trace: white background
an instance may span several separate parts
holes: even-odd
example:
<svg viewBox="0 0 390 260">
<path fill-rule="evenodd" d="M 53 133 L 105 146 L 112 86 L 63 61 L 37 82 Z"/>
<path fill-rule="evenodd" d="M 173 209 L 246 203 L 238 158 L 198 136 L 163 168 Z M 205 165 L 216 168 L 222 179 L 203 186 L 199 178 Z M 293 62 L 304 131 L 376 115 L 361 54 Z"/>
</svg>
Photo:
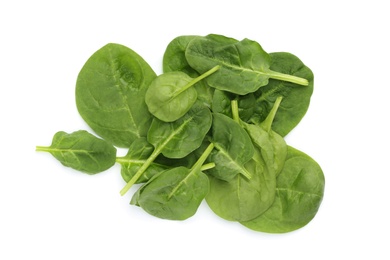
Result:
<svg viewBox="0 0 390 260">
<path fill-rule="evenodd" d="M 385 1 L 374 0 L 366 1 L 211 1 L 158 1 L 145 0 L 133 1 L 21 1 L 13 0 L 0 3 L 0 252 L 0 259 L 269 259 L 390 259 L 389 238 L 390 233 L 389 192 L 390 175 L 389 164 L 389 75 L 390 71 L 389 8 Z M 138 53 L 160 74 L 162 57 L 166 46 L 174 37 L 181 35 L 206 35 L 210 33 L 222 34 L 238 39 L 248 38 L 258 41 L 267 52 L 286 51 L 295 54 L 314 71 L 315 87 L 310 109 L 300 124 L 286 139 L 289 144 L 309 154 L 321 164 L 326 178 L 325 196 L 320 209 L 313 221 L 300 230 L 286 234 L 276 235 L 253 232 L 238 224 L 222 220 L 215 215 L 203 203 L 194 218 L 181 222 L 162 220 L 150 216 L 141 209 L 129 205 L 131 194 L 121 197 L 118 192 L 124 185 L 118 165 L 99 175 L 89 176 L 64 167 L 48 154 L 35 152 L 35 145 L 50 145 L 53 134 L 60 130 L 70 132 L 81 129 L 89 129 L 79 116 L 75 104 L 74 91 L 77 74 L 89 56 L 108 42 L 120 43 L 129 47 Z M 127 151 L 119 150 L 122 156 Z"/>
</svg>

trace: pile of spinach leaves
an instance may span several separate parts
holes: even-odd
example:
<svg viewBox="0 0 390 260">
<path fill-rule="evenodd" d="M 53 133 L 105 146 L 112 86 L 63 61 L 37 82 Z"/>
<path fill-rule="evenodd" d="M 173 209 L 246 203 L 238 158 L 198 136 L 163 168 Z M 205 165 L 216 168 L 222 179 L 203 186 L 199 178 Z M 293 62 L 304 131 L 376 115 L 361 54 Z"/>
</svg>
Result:
<svg viewBox="0 0 390 260">
<path fill-rule="evenodd" d="M 220 35 L 212 34 L 205 36 L 180 36 L 169 42 L 163 57 L 163 73 L 158 76 L 143 58 L 131 49 L 122 45 L 110 43 L 95 52 L 87 61 L 79 73 L 76 84 L 76 105 L 81 116 L 98 137 L 84 130 L 71 133 L 60 132 L 56 133 L 50 146 L 37 146 L 36 150 L 50 153 L 64 165 L 88 174 L 94 174 L 105 171 L 117 163 L 121 165 L 121 174 L 126 184 L 120 192 L 123 196 L 135 184 L 139 186 L 129 203 L 140 207 L 150 214 L 163 219 L 183 220 L 193 216 L 204 199 L 216 215 L 224 219 L 237 222 L 253 230 L 272 233 L 282 233 L 299 229 L 311 221 L 319 209 L 324 193 L 324 176 L 319 164 L 306 154 L 288 145 L 284 138 L 300 121 L 308 109 L 313 89 L 313 72 L 295 56 L 286 52 L 266 53 L 257 41 L 246 39 L 241 41 Z M 117 147 L 128 148 L 126 156 L 117 156 Z"/>
</svg>

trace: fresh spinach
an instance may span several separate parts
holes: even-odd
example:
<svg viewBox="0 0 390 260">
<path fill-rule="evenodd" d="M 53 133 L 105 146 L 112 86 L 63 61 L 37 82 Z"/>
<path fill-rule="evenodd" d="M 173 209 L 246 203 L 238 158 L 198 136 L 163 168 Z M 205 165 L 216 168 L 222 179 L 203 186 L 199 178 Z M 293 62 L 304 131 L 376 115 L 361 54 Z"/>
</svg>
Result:
<svg viewBox="0 0 390 260">
<path fill-rule="evenodd" d="M 251 173 L 251 179 L 249 179 L 240 174 L 236 175 L 233 179 L 226 181 L 216 178 L 209 174 L 210 186 L 210 190 L 206 197 L 207 203 L 213 212 L 222 218 L 232 221 L 245 221 L 250 220 L 258 216 L 268 209 L 274 201 L 276 181 L 275 174 L 271 168 L 267 168 L 259 150 L 256 147 L 253 158 L 245 164 L 246 171 Z"/>
<path fill-rule="evenodd" d="M 243 95 L 254 92 L 263 86 L 267 85 L 270 78 L 285 81 L 304 86 L 309 85 L 306 79 L 291 75 L 278 72 L 270 69 L 270 57 L 257 42 L 247 39 L 240 41 L 220 35 L 214 35 L 202 37 L 196 37 L 190 42 L 186 50 L 186 58 L 191 67 L 198 71 L 199 73 L 203 73 L 218 65 L 221 66 L 220 70 L 206 79 L 207 83 L 214 88 L 231 92 L 236 94 Z"/>
<path fill-rule="evenodd" d="M 200 204 L 208 192 L 209 188 L 209 182 L 208 178 L 201 170 L 202 165 L 212 150 L 214 145 L 210 144 L 196 163 L 189 169 L 185 167 L 178 167 L 162 172 L 154 177 L 140 188 L 134 195 L 131 203 L 139 206 L 152 215 L 165 219 L 178 220 L 183 220 L 193 216 L 196 212 Z"/>
<path fill-rule="evenodd" d="M 212 111 L 215 113 L 221 113 L 233 118 L 232 112 L 231 101 L 233 100 L 237 100 L 238 106 L 238 110 L 240 117 L 240 119 L 246 122 L 250 120 L 253 116 L 255 109 L 256 99 L 253 93 L 241 96 L 236 95 L 228 92 L 219 90 L 215 90 L 214 93 L 212 103 Z"/>
<path fill-rule="evenodd" d="M 201 146 L 202 142 L 210 128 L 212 123 L 212 118 L 210 110 L 201 103 L 197 102 L 186 115 L 173 122 L 164 122 L 156 118 L 154 118 L 148 132 L 147 139 L 154 147 L 154 151 L 150 155 L 132 178 L 121 191 L 121 195 L 124 195 L 139 178 L 156 158 L 160 154 L 170 158 L 183 158 Z"/>
<path fill-rule="evenodd" d="M 199 76 L 195 78 L 192 78 L 183 72 L 175 71 L 177 72 L 168 72 L 159 76 L 152 82 L 147 91 L 145 97 L 145 101 L 150 112 L 157 118 L 166 122 L 172 122 L 178 119 L 188 112 L 197 100 L 197 92 L 193 86 L 195 84 L 218 70 L 220 66 L 215 66 L 215 67 Z"/>
<path fill-rule="evenodd" d="M 215 146 L 215 148 L 210 156 L 210 160 L 216 164 L 215 168 L 211 169 L 208 173 L 222 180 L 229 181 L 239 174 L 243 175 L 245 178 L 250 179 L 253 175 L 243 166 L 253 157 L 254 151 L 253 145 L 249 136 L 243 128 L 239 124 L 231 118 L 221 114 L 213 113 L 212 137 L 212 141 Z"/>
<path fill-rule="evenodd" d="M 142 57 L 130 49 L 122 45 L 110 43 L 106 45 L 93 54 L 88 60 L 82 68 L 78 76 L 76 86 L 76 103 L 79 113 L 87 124 L 100 136 L 105 139 L 120 147 L 129 147 L 132 142 L 140 137 L 145 137 L 151 122 L 152 118 L 145 103 L 145 93 L 149 85 L 156 77 L 155 73 Z"/>
<path fill-rule="evenodd" d="M 125 156 L 116 158 L 117 163 L 121 164 L 121 174 L 123 178 L 127 183 L 131 179 L 143 165 L 153 152 L 154 148 L 151 144 L 147 142 L 146 138 L 139 138 L 133 142 L 129 148 L 128 152 Z M 143 183 L 147 181 L 155 175 L 169 168 L 169 166 L 155 162 L 150 164 L 150 165 L 136 182 L 137 183 Z"/>
<path fill-rule="evenodd" d="M 163 57 L 163 73 L 158 77 L 145 60 L 132 50 L 120 44 L 107 44 L 92 55 L 81 69 L 76 82 L 76 105 L 81 116 L 100 138 L 83 130 L 68 134 L 64 132 L 55 133 L 51 146 L 37 146 L 36 150 L 50 153 L 64 165 L 89 174 L 105 171 L 117 163 L 121 165 L 121 174 L 126 184 L 120 192 L 123 196 L 136 182 L 142 185 L 133 195 L 130 204 L 139 206 L 152 215 L 163 219 L 182 220 L 192 217 L 204 199 L 213 211 L 223 219 L 240 222 L 244 226 L 256 231 L 275 233 L 290 232 L 306 225 L 317 214 L 324 192 L 324 175 L 318 163 L 304 153 L 287 145 L 284 138 L 300 121 L 307 111 L 313 90 L 313 72 L 295 56 L 287 52 L 266 53 L 258 42 L 247 39 L 241 40 L 210 33 L 206 36 L 188 35 L 176 37 L 168 44 Z M 116 146 L 129 148 L 126 155 L 117 157 Z"/>
<path fill-rule="evenodd" d="M 318 211 L 320 205 L 324 194 L 324 189 L 325 179 L 321 168 L 316 161 L 304 153 L 290 146 L 289 145 L 287 158 L 283 169 L 277 180 L 276 197 L 274 203 L 265 213 L 250 221 L 240 222 L 245 226 L 253 230 L 272 233 L 283 233 L 295 230 L 304 226 L 312 220 Z"/>
<path fill-rule="evenodd" d="M 180 71 L 185 73 L 191 77 L 195 78 L 199 76 L 200 74 L 188 64 L 187 60 L 185 57 L 185 52 L 189 43 L 195 38 L 200 36 L 185 35 L 177 37 L 170 42 L 167 47 L 164 54 L 163 59 L 163 72 L 166 73 L 167 72 Z M 209 87 L 204 81 L 200 81 L 193 86 L 197 92 L 197 98 L 210 108 L 213 97 L 214 88 Z"/>
<path fill-rule="evenodd" d="M 53 138 L 51 146 L 37 146 L 36 151 L 48 152 L 51 154 L 65 166 L 90 174 L 95 174 L 106 170 L 114 165 L 116 157 L 116 148 L 106 141 L 102 139 L 100 139 L 84 130 L 80 130 L 69 134 L 62 131 L 56 133 Z"/>
<path fill-rule="evenodd" d="M 252 122 L 259 123 L 263 121 L 268 115 L 277 97 L 282 96 L 283 98 L 282 102 L 279 107 L 272 125 L 273 130 L 282 136 L 286 136 L 300 121 L 306 113 L 308 109 L 313 91 L 313 83 L 314 77 L 312 72 L 299 58 L 292 54 L 283 52 L 276 53 L 270 53 L 271 62 L 270 69 L 283 73 L 286 73 L 307 79 L 308 85 L 304 87 L 300 87 L 295 84 L 288 82 L 270 79 L 268 85 L 264 86 L 254 93 L 256 98 L 255 112 L 251 119 Z"/>
</svg>

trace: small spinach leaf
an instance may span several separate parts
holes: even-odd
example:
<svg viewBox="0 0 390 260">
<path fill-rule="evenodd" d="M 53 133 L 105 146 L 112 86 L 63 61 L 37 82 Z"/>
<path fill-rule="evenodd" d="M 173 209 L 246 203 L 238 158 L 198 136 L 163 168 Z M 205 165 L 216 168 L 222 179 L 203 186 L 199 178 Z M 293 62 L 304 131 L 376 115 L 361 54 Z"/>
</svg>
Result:
<svg viewBox="0 0 390 260">
<path fill-rule="evenodd" d="M 296 149 L 289 146 L 287 158 L 283 169 L 277 180 L 276 197 L 272 206 L 264 213 L 253 220 L 240 222 L 245 226 L 253 230 L 272 233 L 283 233 L 292 231 L 302 227 L 309 223 L 315 217 L 323 198 L 325 181 L 322 170 L 316 161 L 304 153 Z"/>
<path fill-rule="evenodd" d="M 249 136 L 243 128 L 235 121 L 233 119 L 222 114 L 215 113 L 213 114 L 212 137 L 212 141 L 214 144 L 216 149 L 214 149 L 210 156 L 210 160 L 216 164 L 216 167 L 210 170 L 209 173 L 215 177 L 227 181 L 233 179 L 237 174 L 241 174 L 250 180 L 252 174 L 243 166 L 253 157 L 254 151 L 253 145 Z"/>
<path fill-rule="evenodd" d="M 267 85 L 270 78 L 286 81 L 301 85 L 308 85 L 308 80 L 295 76 L 274 71 L 270 69 L 270 57 L 257 42 L 247 39 L 239 41 L 220 35 L 209 35 L 205 37 L 197 37 L 190 42 L 185 53 L 188 63 L 201 74 L 215 66 L 220 65 L 221 69 L 206 79 L 206 81 L 210 86 L 221 90 L 225 90 L 237 94 L 244 95 L 256 91 L 261 87 Z"/>
<path fill-rule="evenodd" d="M 132 142 L 140 137 L 145 137 L 151 122 L 152 118 L 145 103 L 144 97 L 147 88 L 157 75 L 151 68 L 139 55 L 132 50 L 124 46 L 110 43 L 106 45 L 94 53 L 88 60 L 82 68 L 77 78 L 76 91 L 76 104 L 80 115 L 86 122 L 98 135 L 107 140 L 120 147 L 129 147 Z"/>
<path fill-rule="evenodd" d="M 134 195 L 131 203 L 138 205 L 150 214 L 160 218 L 174 220 L 183 220 L 193 216 L 196 212 L 200 204 L 208 192 L 209 188 L 209 181 L 207 176 L 201 171 L 201 167 L 213 148 L 213 144 L 210 144 L 203 154 L 191 169 L 184 167 L 178 167 L 162 172 L 141 187 Z"/>
<path fill-rule="evenodd" d="M 185 51 L 189 43 L 195 38 L 200 36 L 184 35 L 186 36 L 179 36 L 172 40 L 168 45 L 165 51 L 163 58 L 163 72 L 166 73 L 166 72 L 179 71 L 183 72 L 194 78 L 201 75 L 189 65 L 185 57 Z M 210 87 L 203 81 L 198 81 L 194 86 L 197 92 L 197 98 L 210 108 L 211 105 L 214 89 Z"/>
<path fill-rule="evenodd" d="M 159 76 L 152 82 L 147 91 L 145 97 L 145 101 L 150 112 L 159 119 L 165 122 L 172 122 L 178 119 L 188 112 L 191 107 L 197 100 L 197 91 L 192 86 L 213 73 L 219 69 L 219 65 L 201 75 L 196 78 L 192 78 L 183 72 L 178 71 L 165 73 Z"/>
<path fill-rule="evenodd" d="M 116 156 L 116 148 L 106 141 L 96 137 L 84 130 L 80 130 L 69 134 L 62 131 L 56 133 L 53 138 L 51 145 L 47 147 L 43 146 L 37 146 L 35 150 L 40 151 L 48 152 L 51 154 L 65 166 L 90 174 L 95 174 L 106 170 L 114 165 Z"/>
<path fill-rule="evenodd" d="M 280 52 L 276 53 L 270 53 L 271 60 L 270 69 L 283 73 L 289 74 L 304 78 L 308 80 L 308 86 L 303 87 L 299 87 L 292 83 L 270 79 L 268 84 L 255 92 L 256 101 L 255 112 L 251 120 L 252 122 L 259 123 L 263 121 L 267 116 L 272 108 L 276 98 L 282 95 L 283 99 L 280 105 L 273 121 L 272 128 L 274 131 L 282 136 L 286 136 L 301 120 L 307 111 L 310 103 L 311 96 L 313 92 L 313 84 L 314 77 L 312 71 L 297 57 L 289 53 Z"/>
</svg>

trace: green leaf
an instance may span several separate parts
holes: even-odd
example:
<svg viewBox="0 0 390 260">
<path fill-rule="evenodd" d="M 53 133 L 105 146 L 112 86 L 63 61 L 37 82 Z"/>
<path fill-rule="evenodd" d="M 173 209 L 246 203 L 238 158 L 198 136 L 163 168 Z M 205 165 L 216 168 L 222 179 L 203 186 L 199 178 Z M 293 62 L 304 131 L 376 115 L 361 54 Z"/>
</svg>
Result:
<svg viewBox="0 0 390 260">
<path fill-rule="evenodd" d="M 246 121 L 250 120 L 253 115 L 255 108 L 255 104 L 256 100 L 254 94 L 252 93 L 246 95 L 240 96 L 224 91 L 219 90 L 215 90 L 214 93 L 212 103 L 212 111 L 215 113 L 220 113 L 228 116 L 233 117 L 232 113 L 231 100 L 236 99 L 238 103 L 238 110 L 241 120 Z"/>
<path fill-rule="evenodd" d="M 154 79 L 156 75 L 149 65 L 136 53 L 132 50 L 122 45 L 110 43 L 101 48 L 90 57 L 81 70 L 77 78 L 76 91 L 76 103 L 79 113 L 86 122 L 98 135 L 107 140 L 120 147 L 129 147 L 132 142 L 140 137 L 145 137 L 151 122 L 152 117 L 148 110 L 144 100 L 147 88 Z"/>
<path fill-rule="evenodd" d="M 196 78 L 192 78 L 182 72 L 171 72 L 165 73 L 157 77 L 151 84 L 145 95 L 145 101 L 150 112 L 159 119 L 165 122 L 172 122 L 178 119 L 188 112 L 193 105 L 197 100 L 197 92 L 193 86 L 195 84 L 219 69 L 219 65 L 201 75 Z"/>
<path fill-rule="evenodd" d="M 146 138 L 139 138 L 133 142 L 129 148 L 128 153 L 123 157 L 118 157 L 116 160 L 117 163 L 121 164 L 121 174 L 123 178 L 126 182 L 130 181 L 130 180 L 142 166 L 153 152 L 154 148 L 152 145 L 147 142 Z M 143 183 L 147 181 L 160 172 L 161 172 L 170 168 L 166 165 L 153 162 L 145 171 L 143 175 L 138 179 L 136 183 Z"/>
<path fill-rule="evenodd" d="M 215 177 L 227 181 L 233 179 L 236 175 L 240 174 L 249 179 L 251 175 L 244 166 L 253 156 L 254 152 L 253 145 L 249 136 L 239 123 L 228 117 L 222 114 L 213 114 L 212 137 L 212 141 L 214 144 L 216 149 L 214 149 L 210 156 L 210 161 L 215 163 L 217 166 L 208 172 Z"/>
<path fill-rule="evenodd" d="M 247 39 L 240 41 L 220 35 L 209 35 L 205 37 L 197 37 L 190 42 L 185 53 L 188 64 L 201 74 L 215 66 L 220 65 L 221 69 L 206 79 L 207 84 L 217 89 L 228 91 L 236 94 L 243 95 L 254 92 L 263 86 L 267 85 L 270 78 L 291 82 L 301 85 L 307 85 L 308 83 L 306 79 L 274 71 L 270 69 L 270 57 L 257 42 Z"/>
<path fill-rule="evenodd" d="M 285 73 L 304 78 L 308 80 L 308 86 L 300 87 L 292 83 L 271 79 L 267 85 L 259 89 L 255 94 L 256 99 L 255 112 L 251 120 L 256 123 L 262 122 L 268 115 L 278 97 L 282 96 L 283 99 L 279 107 L 272 124 L 272 129 L 282 136 L 286 136 L 301 120 L 306 113 L 308 109 L 313 91 L 314 77 L 312 72 L 308 67 L 303 64 L 301 60 L 292 54 L 281 52 L 279 53 L 270 53 L 271 61 L 270 69 L 283 73 Z"/>
<path fill-rule="evenodd" d="M 212 123 L 212 118 L 210 110 L 199 102 L 197 102 L 186 115 L 173 122 L 164 122 L 156 118 L 153 121 L 150 127 L 147 138 L 149 143 L 151 143 L 155 148 L 153 152 L 142 166 L 121 191 L 121 195 L 124 195 L 157 157 L 160 153 L 169 158 L 181 158 L 185 157 L 202 145 L 202 142 L 210 128 Z"/>
<path fill-rule="evenodd" d="M 185 52 L 189 43 L 195 38 L 200 36 L 185 35 L 177 37 L 170 42 L 167 47 L 164 54 L 163 59 L 163 72 L 181 71 L 193 78 L 197 78 L 200 74 L 189 65 L 185 56 Z M 204 81 L 198 81 L 194 86 L 197 92 L 197 99 L 199 100 L 209 107 L 211 107 L 212 98 L 213 96 L 214 88 L 209 87 Z"/>
<path fill-rule="evenodd" d="M 106 141 L 98 138 L 84 130 L 80 130 L 69 134 L 62 131 L 56 133 L 53 138 L 51 145 L 47 147 L 43 146 L 37 146 L 35 150 L 39 151 L 48 152 L 51 154 L 65 166 L 90 174 L 95 174 L 106 170 L 114 165 L 116 157 L 116 148 Z"/>
<path fill-rule="evenodd" d="M 183 220 L 193 216 L 196 212 L 200 204 L 208 192 L 209 188 L 209 181 L 207 176 L 201 171 L 201 167 L 209 154 L 213 148 L 213 144 L 210 144 L 203 154 L 191 169 L 184 167 L 179 167 L 170 169 L 159 174 L 139 189 L 134 196 L 131 203 L 141 206 L 144 210 L 150 214 L 160 218 L 174 220 Z"/>
<path fill-rule="evenodd" d="M 234 221 L 244 221 L 252 219 L 258 216 L 267 210 L 272 204 L 274 200 L 275 194 L 276 179 L 275 174 L 270 167 L 266 167 L 263 159 L 257 147 L 253 157 L 249 162 L 245 164 L 246 170 L 251 173 L 252 178 L 250 180 L 239 174 L 229 181 L 222 180 L 209 175 L 210 185 L 210 190 L 206 198 L 207 203 L 214 213 L 227 220 Z"/>
<path fill-rule="evenodd" d="M 277 180 L 276 197 L 272 206 L 263 214 L 253 220 L 241 222 L 244 226 L 257 231 L 272 233 L 283 233 L 292 231 L 301 228 L 310 222 L 317 213 L 323 198 L 325 181 L 322 170 L 316 161 L 304 153 L 296 149 L 289 146 L 287 158 L 283 169 Z"/>
</svg>

